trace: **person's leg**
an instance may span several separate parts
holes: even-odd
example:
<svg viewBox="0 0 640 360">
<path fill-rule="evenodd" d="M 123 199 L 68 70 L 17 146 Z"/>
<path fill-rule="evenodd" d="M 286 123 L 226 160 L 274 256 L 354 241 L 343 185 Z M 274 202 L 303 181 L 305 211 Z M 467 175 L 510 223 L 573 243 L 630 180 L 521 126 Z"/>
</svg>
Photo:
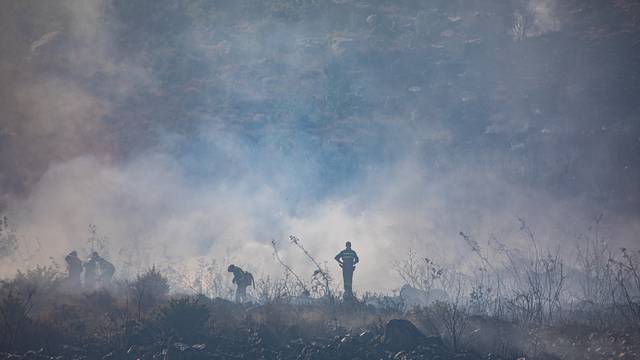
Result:
<svg viewBox="0 0 640 360">
<path fill-rule="evenodd" d="M 347 272 L 346 268 L 343 267 L 342 269 L 343 279 L 343 286 L 345 293 L 347 292 L 348 288 L 348 279 Z"/>
<path fill-rule="evenodd" d="M 345 294 L 352 295 L 352 287 L 353 271 L 353 267 L 351 266 L 346 266 L 344 267 L 343 268 L 343 278 Z"/>
<path fill-rule="evenodd" d="M 96 280 L 95 276 L 90 274 L 91 275 L 85 276 L 85 281 L 84 285 L 86 289 L 90 290 L 94 290 L 96 285 Z"/>
<path fill-rule="evenodd" d="M 237 287 L 235 293 L 235 302 L 239 303 L 241 302 L 240 299 L 240 287 Z"/>
<path fill-rule="evenodd" d="M 81 282 L 81 280 L 80 273 L 71 273 L 70 276 L 70 282 L 73 287 L 79 287 Z"/>
</svg>

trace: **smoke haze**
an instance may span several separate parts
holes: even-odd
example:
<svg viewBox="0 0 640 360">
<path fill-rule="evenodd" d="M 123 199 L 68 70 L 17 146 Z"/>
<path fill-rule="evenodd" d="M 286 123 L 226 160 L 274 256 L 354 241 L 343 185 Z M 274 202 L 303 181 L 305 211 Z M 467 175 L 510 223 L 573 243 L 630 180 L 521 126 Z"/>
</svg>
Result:
<svg viewBox="0 0 640 360">
<path fill-rule="evenodd" d="M 516 248 L 524 242 L 517 218 L 526 219 L 542 243 L 571 249 L 578 237 L 602 213 L 605 238 L 618 246 L 636 246 L 640 223 L 640 127 L 638 119 L 640 89 L 637 8 L 620 2 L 589 3 L 546 0 L 480 2 L 420 1 L 180 1 L 68 0 L 56 1 L 6 1 L 2 6 L 0 48 L 0 210 L 7 215 L 21 240 L 21 261 L 3 260 L 2 271 L 7 275 L 19 267 L 61 259 L 71 248 L 88 252 L 89 223 L 95 225 L 117 266 L 122 254 L 145 248 L 139 267 L 209 258 L 224 259 L 260 272 L 278 275 L 281 270 L 271 255 L 271 239 L 277 239 L 283 259 L 302 274 L 310 274 L 313 268 L 287 240 L 289 234 L 297 235 L 309 251 L 336 272 L 331 259 L 350 240 L 363 261 L 356 274 L 356 288 L 384 290 L 402 285 L 388 267 L 411 247 L 449 262 L 463 263 L 471 256 L 458 232 L 470 233 L 483 244 L 493 237 Z"/>
</svg>

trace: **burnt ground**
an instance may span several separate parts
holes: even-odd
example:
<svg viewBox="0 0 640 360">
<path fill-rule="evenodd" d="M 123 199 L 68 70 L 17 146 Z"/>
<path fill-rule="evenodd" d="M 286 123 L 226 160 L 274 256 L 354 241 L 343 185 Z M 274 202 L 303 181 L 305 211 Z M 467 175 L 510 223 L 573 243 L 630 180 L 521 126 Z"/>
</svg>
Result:
<svg viewBox="0 0 640 360">
<path fill-rule="evenodd" d="M 151 307 L 131 297 L 117 297 L 104 290 L 93 293 L 79 293 L 60 296 L 48 303 L 38 300 L 35 296 L 28 299 L 9 293 L 2 300 L 2 345 L 0 358 L 5 359 L 316 359 L 595 359 L 634 359 L 640 354 L 637 332 L 607 331 L 574 324 L 555 327 L 535 327 L 481 317 L 469 316 L 457 344 L 453 343 L 445 328 L 428 309 L 404 313 L 397 308 L 376 307 L 359 303 L 346 304 L 340 301 L 299 304 L 281 302 L 265 304 L 236 304 L 220 298 L 210 299 L 203 296 L 174 297 Z"/>
</svg>

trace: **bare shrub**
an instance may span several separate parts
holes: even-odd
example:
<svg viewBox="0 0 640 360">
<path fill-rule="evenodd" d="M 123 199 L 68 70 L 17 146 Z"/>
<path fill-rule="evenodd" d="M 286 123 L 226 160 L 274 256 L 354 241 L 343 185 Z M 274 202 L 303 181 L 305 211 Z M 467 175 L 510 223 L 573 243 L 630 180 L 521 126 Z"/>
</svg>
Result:
<svg viewBox="0 0 640 360">
<path fill-rule="evenodd" d="M 505 318 L 505 299 L 504 295 L 505 289 L 505 281 L 501 269 L 498 268 L 499 264 L 494 263 L 494 260 L 490 258 L 485 249 L 469 235 L 461 231 L 459 234 L 472 251 L 480 260 L 480 264 L 474 272 L 471 278 L 472 282 L 470 292 L 470 311 L 475 315 L 487 315 L 496 318 Z"/>
<path fill-rule="evenodd" d="M 38 266 L 31 269 L 29 269 L 25 272 L 18 270 L 16 275 L 12 281 L 7 284 L 7 286 L 15 289 L 18 291 L 27 292 L 31 291 L 36 292 L 49 293 L 60 286 L 63 276 L 58 270 L 51 266 Z"/>
<path fill-rule="evenodd" d="M 576 247 L 576 266 L 577 274 L 574 280 L 578 286 L 577 302 L 574 306 L 572 314 L 576 320 L 586 320 L 589 325 L 601 327 L 611 326 L 617 322 L 617 304 L 621 295 L 615 279 L 616 273 L 614 255 L 606 242 L 601 238 L 600 229 L 601 214 L 589 228 L 589 233 L 578 236 L 579 243 Z"/>
<path fill-rule="evenodd" d="M 224 264 L 229 261 L 224 260 L 220 261 L 213 259 L 206 261 L 202 258 L 199 258 L 197 267 L 191 288 L 198 294 L 203 294 L 212 297 L 226 297 L 230 292 L 230 288 L 227 279 L 223 276 L 226 272 L 224 268 Z"/>
<path fill-rule="evenodd" d="M 103 256 L 108 256 L 109 252 L 109 240 L 106 236 L 98 234 L 97 225 L 93 224 L 89 224 L 89 236 L 87 239 L 87 245 L 90 253 L 95 251 L 99 253 Z"/>
<path fill-rule="evenodd" d="M 138 275 L 134 281 L 129 286 L 131 297 L 134 303 L 139 322 L 147 312 L 165 301 L 170 290 L 167 278 L 160 273 L 155 267 L 153 267 L 142 274 Z"/>
<path fill-rule="evenodd" d="M 197 259 L 195 266 L 178 261 L 166 264 L 161 270 L 168 279 L 172 289 L 177 292 L 200 294 L 213 298 L 217 297 L 226 298 L 232 298 L 234 291 L 232 284 L 224 275 L 227 273 L 225 264 L 229 263 L 229 259 L 224 259 L 220 260 L 214 259 L 207 260 L 201 257 Z"/>
<path fill-rule="evenodd" d="M 310 293 L 305 283 L 297 273 L 288 265 L 283 261 L 279 254 L 277 246 L 277 243 L 273 238 L 271 242 L 272 243 L 273 253 L 274 256 L 280 265 L 286 270 L 287 274 L 293 276 L 299 288 L 301 289 L 304 296 L 308 296 Z"/>
<path fill-rule="evenodd" d="M 257 280 L 256 285 L 257 298 L 260 303 L 277 303 L 288 302 L 291 296 L 296 293 L 295 289 L 297 285 L 292 283 L 288 273 L 281 279 L 273 278 L 269 276 L 262 276 Z"/>
<path fill-rule="evenodd" d="M 513 22 L 512 30 L 512 34 L 514 41 L 519 41 L 524 39 L 527 35 L 532 21 L 530 15 L 525 12 L 516 11 L 513 16 L 514 17 Z"/>
<path fill-rule="evenodd" d="M 463 336 L 466 330 L 468 323 L 468 300 L 464 293 L 465 287 L 460 274 L 455 274 L 448 287 L 447 290 L 450 295 L 450 301 L 439 301 L 431 306 L 431 313 L 433 317 L 441 327 L 442 331 L 449 340 L 454 351 L 459 351 L 463 341 Z"/>
<path fill-rule="evenodd" d="M 129 316 L 126 308 L 121 308 L 118 303 L 118 299 L 107 290 L 103 289 L 85 295 L 87 302 L 90 307 L 89 316 L 84 320 L 87 322 L 88 328 L 94 340 L 100 343 L 114 345 L 122 349 L 125 345 L 125 325 L 128 320 Z"/>
<path fill-rule="evenodd" d="M 417 256 L 415 251 L 410 248 L 405 259 L 394 261 L 393 260 L 392 265 L 397 274 L 402 278 L 405 283 L 410 285 L 415 288 L 425 291 L 431 290 L 437 282 L 442 279 L 444 268 L 438 265 L 432 260 L 426 257 L 421 258 Z"/>
<path fill-rule="evenodd" d="M 564 289 L 566 278 L 564 260 L 561 256 L 559 249 L 542 251 L 533 232 L 527 223 L 523 219 L 518 218 L 521 224 L 520 230 L 525 233 L 529 242 L 528 256 L 525 261 L 519 261 L 513 256 L 513 252 L 507 251 L 505 253 L 509 259 L 509 267 L 515 275 L 517 287 L 515 291 L 515 301 L 511 303 L 512 309 L 518 318 L 523 321 L 549 325 L 561 314 L 561 296 Z"/>
<path fill-rule="evenodd" d="M 517 218 L 520 222 L 520 231 L 524 233 L 527 241 L 527 246 L 524 252 L 518 249 L 511 248 L 495 239 L 497 254 L 501 255 L 502 259 L 497 261 L 499 265 L 494 265 L 481 250 L 478 244 L 467 235 L 461 232 L 460 234 L 487 267 L 481 269 L 485 277 L 488 269 L 497 275 L 493 282 L 496 290 L 490 298 L 486 298 L 487 293 L 479 292 L 481 284 L 476 285 L 474 295 L 477 301 L 487 301 L 492 302 L 493 314 L 502 317 L 507 317 L 512 320 L 529 324 L 548 325 L 559 319 L 562 314 L 562 297 L 566 289 L 566 280 L 565 261 L 560 252 L 559 248 L 553 249 L 541 249 L 535 236 L 529 225 L 521 218 Z M 482 286 L 483 291 L 494 288 Z"/>
<path fill-rule="evenodd" d="M 5 282 L 0 292 L 6 295 L 7 291 L 12 293 L 17 296 L 24 298 L 29 298 L 34 313 L 39 313 L 48 311 L 50 304 L 55 303 L 57 298 L 60 293 L 63 276 L 58 270 L 51 266 L 39 266 L 23 271 L 19 270 L 13 279 Z"/>
<path fill-rule="evenodd" d="M 470 287 L 464 282 L 464 276 L 453 269 L 448 269 L 439 265 L 433 260 L 429 258 L 419 258 L 413 250 L 409 249 L 406 259 L 393 262 L 394 269 L 406 283 L 422 291 L 426 294 L 437 286 L 443 289 L 448 295 L 448 301 L 439 300 L 432 304 L 413 310 L 423 328 L 428 331 L 443 335 L 449 340 L 452 347 L 456 351 L 460 348 L 468 322 L 469 314 L 469 298 L 466 293 Z"/>
<path fill-rule="evenodd" d="M 618 260 L 612 259 L 611 261 L 615 267 L 615 279 L 622 293 L 625 304 L 624 309 L 627 313 L 627 316 L 632 319 L 631 323 L 640 328 L 640 251 L 634 251 L 623 248 L 619 251 L 622 253 Z"/>
<path fill-rule="evenodd" d="M 18 248 L 18 240 L 15 229 L 9 223 L 7 216 L 0 217 L 0 259 L 12 256 Z"/>
<path fill-rule="evenodd" d="M 333 300 L 333 292 L 331 286 L 333 280 L 328 271 L 326 264 L 323 266 L 306 250 L 302 244 L 300 239 L 290 234 L 290 239 L 291 243 L 298 247 L 313 264 L 316 268 L 312 276 L 311 292 L 319 296 L 325 296 L 331 300 Z"/>
</svg>

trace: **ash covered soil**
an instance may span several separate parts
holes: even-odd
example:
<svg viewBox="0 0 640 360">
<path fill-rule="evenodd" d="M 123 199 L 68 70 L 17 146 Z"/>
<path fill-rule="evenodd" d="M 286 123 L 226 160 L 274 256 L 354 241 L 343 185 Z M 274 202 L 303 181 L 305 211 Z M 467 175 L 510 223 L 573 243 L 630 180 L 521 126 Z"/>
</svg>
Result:
<svg viewBox="0 0 640 360">
<path fill-rule="evenodd" d="M 122 296 L 115 297 L 108 291 L 103 290 L 91 293 L 72 293 L 42 300 L 9 294 L 2 300 L 2 334 L 0 358 L 5 359 L 314 359 L 595 359 L 634 359 L 638 355 L 639 333 L 601 331 L 585 326 L 534 327 L 482 317 L 470 317 L 456 344 L 448 334 L 436 306 L 404 312 L 399 306 L 373 306 L 358 302 L 347 303 L 337 300 L 322 300 L 300 305 L 300 299 L 264 304 L 239 304 L 219 298 L 211 299 L 204 296 L 178 296 L 160 301 Z"/>
<path fill-rule="evenodd" d="M 13 341 L 4 345 L 15 350 L 0 354 L 3 359 L 422 359 L 477 358 L 463 352 L 456 353 L 438 335 L 427 335 L 408 320 L 394 318 L 394 311 L 355 303 L 330 302 L 314 304 L 275 303 L 262 305 L 238 304 L 222 299 L 209 299 L 203 296 L 174 298 L 138 320 L 134 303 L 133 310 L 124 308 L 107 291 L 78 295 L 76 304 L 57 305 L 49 320 L 36 320 L 26 317 L 5 333 Z M 18 309 L 22 305 L 21 299 L 5 300 L 5 305 L 13 301 Z M 96 310 L 88 314 L 89 307 Z"/>
</svg>

